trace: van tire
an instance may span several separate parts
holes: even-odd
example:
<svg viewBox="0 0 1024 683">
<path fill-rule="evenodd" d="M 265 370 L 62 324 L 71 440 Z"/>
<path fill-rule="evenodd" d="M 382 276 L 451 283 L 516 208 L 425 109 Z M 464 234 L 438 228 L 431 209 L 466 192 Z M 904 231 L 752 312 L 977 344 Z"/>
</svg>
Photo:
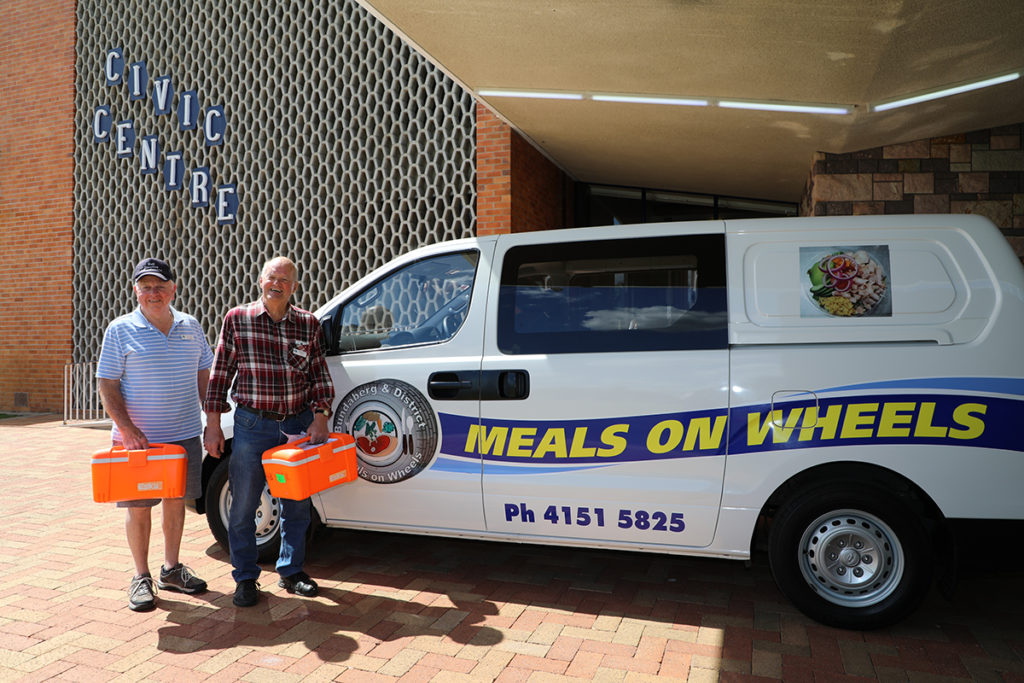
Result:
<svg viewBox="0 0 1024 683">
<path fill-rule="evenodd" d="M 228 512 L 230 504 L 230 490 L 228 484 L 229 458 L 222 458 L 208 481 L 205 497 L 208 526 L 218 543 L 224 551 L 230 554 L 228 535 Z M 279 500 L 270 494 L 269 490 L 265 486 L 256 515 L 258 562 L 262 564 L 275 562 L 279 555 L 281 506 Z"/>
<path fill-rule="evenodd" d="M 824 624 L 841 628 L 865 630 L 886 626 L 901 620 L 919 606 L 929 591 L 933 570 L 933 560 L 927 531 L 917 510 L 891 491 L 872 485 L 827 484 L 799 492 L 780 507 L 772 522 L 769 540 L 769 561 L 774 579 L 782 592 L 806 615 Z"/>
</svg>

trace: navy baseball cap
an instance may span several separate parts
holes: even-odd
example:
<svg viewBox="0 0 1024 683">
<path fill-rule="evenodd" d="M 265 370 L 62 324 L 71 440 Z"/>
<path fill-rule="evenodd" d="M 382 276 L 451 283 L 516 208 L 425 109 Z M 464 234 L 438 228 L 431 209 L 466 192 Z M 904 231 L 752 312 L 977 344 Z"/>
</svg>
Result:
<svg viewBox="0 0 1024 683">
<path fill-rule="evenodd" d="M 133 282 L 137 282 L 141 278 L 148 275 L 152 275 L 166 281 L 172 281 L 175 279 L 174 274 L 169 264 L 165 261 L 155 258 L 150 257 L 142 260 L 138 263 L 134 271 L 133 278 Z"/>
</svg>

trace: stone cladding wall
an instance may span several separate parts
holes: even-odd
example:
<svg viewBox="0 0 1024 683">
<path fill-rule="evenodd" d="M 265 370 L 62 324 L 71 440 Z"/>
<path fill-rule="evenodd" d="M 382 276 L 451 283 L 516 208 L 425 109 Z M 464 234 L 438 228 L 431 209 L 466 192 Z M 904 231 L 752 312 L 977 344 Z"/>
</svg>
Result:
<svg viewBox="0 0 1024 683">
<path fill-rule="evenodd" d="M 1019 257 L 1024 258 L 1024 150 L 1022 146 L 1024 123 L 885 146 L 844 154 L 817 153 L 801 205 L 801 215 L 825 216 L 830 215 L 943 213 L 968 213 L 984 215 L 1002 229 Z"/>
</svg>

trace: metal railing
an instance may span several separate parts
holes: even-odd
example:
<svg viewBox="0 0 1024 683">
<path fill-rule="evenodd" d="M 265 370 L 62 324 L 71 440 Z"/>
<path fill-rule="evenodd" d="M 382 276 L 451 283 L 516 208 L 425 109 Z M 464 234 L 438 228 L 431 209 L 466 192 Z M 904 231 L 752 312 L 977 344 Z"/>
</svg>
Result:
<svg viewBox="0 0 1024 683">
<path fill-rule="evenodd" d="M 63 424 L 109 423 L 110 421 L 103 408 L 97 386 L 95 375 L 97 362 L 69 363 L 65 365 L 64 374 L 64 407 Z"/>
</svg>

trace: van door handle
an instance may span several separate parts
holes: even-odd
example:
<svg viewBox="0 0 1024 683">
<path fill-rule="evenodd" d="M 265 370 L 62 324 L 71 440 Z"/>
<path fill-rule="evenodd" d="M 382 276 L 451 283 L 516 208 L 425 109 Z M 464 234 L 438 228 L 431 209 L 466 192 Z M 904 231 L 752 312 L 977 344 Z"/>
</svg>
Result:
<svg viewBox="0 0 1024 683">
<path fill-rule="evenodd" d="M 522 400 L 527 398 L 530 392 L 529 379 L 529 374 L 526 370 L 512 369 L 494 370 L 481 372 L 481 400 Z"/>
<path fill-rule="evenodd" d="M 434 399 L 441 400 L 480 400 L 480 394 L 479 379 L 480 373 L 477 369 L 472 371 L 438 372 L 432 373 L 428 378 L 427 387 L 429 396 Z"/>
<path fill-rule="evenodd" d="M 516 369 L 502 369 L 482 371 L 474 370 L 436 372 L 429 375 L 427 385 L 428 394 L 431 398 L 439 400 L 522 400 L 528 398 L 530 391 L 529 374 L 526 370 Z"/>
</svg>

